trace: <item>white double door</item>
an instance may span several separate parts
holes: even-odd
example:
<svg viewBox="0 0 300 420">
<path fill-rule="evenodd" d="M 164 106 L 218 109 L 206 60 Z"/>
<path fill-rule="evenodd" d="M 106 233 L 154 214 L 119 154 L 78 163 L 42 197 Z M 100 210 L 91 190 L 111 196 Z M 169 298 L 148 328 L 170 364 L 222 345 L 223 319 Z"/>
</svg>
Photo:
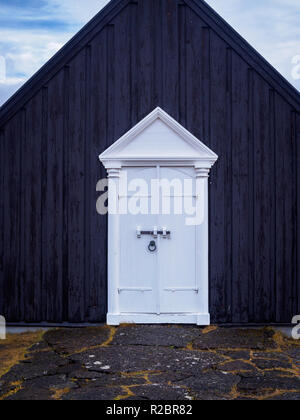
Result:
<svg viewBox="0 0 300 420">
<path fill-rule="evenodd" d="M 187 167 L 150 167 L 146 168 L 125 168 L 129 191 L 119 193 L 119 202 L 120 208 L 128 207 L 128 213 L 120 215 L 120 269 L 118 290 L 119 298 L 119 312 L 125 314 L 184 314 L 197 313 L 201 311 L 200 298 L 201 289 L 198 276 L 199 272 L 197 255 L 201 254 L 201 244 L 198 240 L 197 230 L 199 226 L 187 226 L 187 220 L 189 216 L 185 211 L 196 207 L 196 186 L 195 169 Z M 153 193 L 153 185 L 157 185 L 160 183 L 159 203 Z M 164 228 L 169 234 L 162 235 Z M 168 192 L 168 182 L 171 187 Z M 157 228 L 158 234 L 154 235 Z"/>
</svg>

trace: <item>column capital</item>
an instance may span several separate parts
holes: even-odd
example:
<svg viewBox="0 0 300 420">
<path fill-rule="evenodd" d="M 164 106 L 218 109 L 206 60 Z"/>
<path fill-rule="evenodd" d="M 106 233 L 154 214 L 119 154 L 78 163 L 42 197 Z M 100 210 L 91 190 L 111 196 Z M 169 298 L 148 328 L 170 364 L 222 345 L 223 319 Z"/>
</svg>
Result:
<svg viewBox="0 0 300 420">
<path fill-rule="evenodd" d="M 196 174 L 196 178 L 208 178 L 210 173 L 210 168 L 196 168 L 198 167 L 195 168 Z"/>
<path fill-rule="evenodd" d="M 120 176 L 121 168 L 111 168 L 107 169 L 108 178 L 116 178 L 116 179 L 120 178 Z"/>
</svg>

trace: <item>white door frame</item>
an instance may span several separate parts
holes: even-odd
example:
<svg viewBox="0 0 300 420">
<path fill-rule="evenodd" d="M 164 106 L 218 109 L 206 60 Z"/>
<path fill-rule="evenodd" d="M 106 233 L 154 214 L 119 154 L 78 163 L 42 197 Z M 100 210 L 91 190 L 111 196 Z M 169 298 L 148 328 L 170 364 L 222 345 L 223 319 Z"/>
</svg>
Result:
<svg viewBox="0 0 300 420">
<path fill-rule="evenodd" d="M 193 323 L 199 325 L 210 325 L 209 299 L 208 240 L 208 181 L 210 170 L 217 160 L 218 156 L 160 108 L 156 109 L 99 156 L 108 173 L 108 198 L 110 210 L 108 217 L 108 305 L 107 324 L 112 325 L 118 325 L 122 323 Z M 201 243 L 201 253 L 198 245 L 196 250 L 197 256 L 196 276 L 199 281 L 199 312 L 191 314 L 131 314 L 120 313 L 119 305 L 120 253 L 120 238 L 119 197 L 119 187 L 121 171 L 127 167 L 148 167 L 159 166 L 194 167 L 196 176 L 196 192 L 197 198 L 201 193 L 201 200 L 204 200 L 205 220 L 197 229 L 197 243 Z M 156 130 L 151 131 L 151 126 L 159 120 L 163 130 L 161 134 Z"/>
</svg>

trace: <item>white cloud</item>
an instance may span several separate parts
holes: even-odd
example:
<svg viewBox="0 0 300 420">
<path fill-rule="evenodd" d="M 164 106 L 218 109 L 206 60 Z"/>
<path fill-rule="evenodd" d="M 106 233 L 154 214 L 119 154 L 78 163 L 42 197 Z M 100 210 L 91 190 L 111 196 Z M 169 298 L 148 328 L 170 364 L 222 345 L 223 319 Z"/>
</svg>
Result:
<svg viewBox="0 0 300 420">
<path fill-rule="evenodd" d="M 19 85 L 23 84 L 26 80 L 25 76 L 24 78 L 9 77 L 5 77 L 0 81 L 0 85 L 3 85 L 7 87 L 11 87 L 13 89 L 15 85 Z"/>
<path fill-rule="evenodd" d="M 61 19 L 62 16 L 66 17 L 67 16 L 74 20 L 78 23 L 86 23 L 98 13 L 110 0 L 89 0 L 84 2 L 83 4 L 82 0 L 50 0 L 48 6 L 51 11 L 51 13 Z"/>
<path fill-rule="evenodd" d="M 16 90 L 48 61 L 67 41 L 73 34 L 69 33 L 57 33 L 54 35 L 45 31 L 38 31 L 40 32 L 24 30 L 16 31 L 12 29 L 0 30 L 0 54 L 5 61 L 6 73 L 5 78 L 2 78 L 0 88 L 0 105 L 4 103 Z"/>
<path fill-rule="evenodd" d="M 30 36 L 14 43 L 14 48 L 7 52 L 4 56 L 10 69 L 10 73 L 15 74 L 22 74 L 27 77 L 33 74 L 61 48 L 65 43 L 54 42 L 51 38 L 42 35 L 38 41 L 35 37 L 33 40 Z M 1 36 L 1 30 L 0 32 L 0 38 Z M 21 45 L 19 44 L 21 40 Z"/>
<path fill-rule="evenodd" d="M 292 77 L 292 73 L 293 67 L 291 62 L 292 58 L 300 53 L 300 4 L 299 0 L 253 0 L 249 1 L 243 0 L 205 0 L 226 20 L 262 55 L 292 84 L 300 91 L 300 82 Z"/>
<path fill-rule="evenodd" d="M 1 19 L 6 23 L 1 27 L 0 23 L 0 55 L 5 59 L 6 65 L 6 77 L 1 79 L 0 92 L 0 105 L 2 105 L 8 98 L 15 91 L 58 51 L 75 33 L 109 2 L 109 0 L 87 0 L 83 3 L 82 0 L 48 0 L 38 8 L 32 8 L 29 1 L 28 7 L 19 7 L 12 5 L 1 5 Z"/>
<path fill-rule="evenodd" d="M 0 103 L 3 103 L 11 97 L 23 84 L 26 80 L 23 80 L 17 83 L 14 82 L 18 82 L 15 80 L 13 80 L 14 83 L 10 84 L 11 83 L 0 83 Z"/>
</svg>

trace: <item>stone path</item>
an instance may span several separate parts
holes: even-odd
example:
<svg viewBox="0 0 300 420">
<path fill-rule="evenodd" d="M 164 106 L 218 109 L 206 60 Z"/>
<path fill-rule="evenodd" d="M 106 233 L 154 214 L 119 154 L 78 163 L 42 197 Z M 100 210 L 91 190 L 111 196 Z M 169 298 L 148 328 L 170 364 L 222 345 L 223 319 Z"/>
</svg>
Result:
<svg viewBox="0 0 300 420">
<path fill-rule="evenodd" d="M 245 400 L 251 399 L 268 400 L 300 400 L 300 342 L 284 338 L 280 333 L 269 328 L 261 329 L 229 329 L 210 327 L 203 329 L 190 326 L 124 326 L 116 328 L 107 326 L 81 329 L 60 329 L 8 337 L 6 341 L 0 342 L 0 400 L 47 400 L 51 399 L 74 400 Z"/>
</svg>

